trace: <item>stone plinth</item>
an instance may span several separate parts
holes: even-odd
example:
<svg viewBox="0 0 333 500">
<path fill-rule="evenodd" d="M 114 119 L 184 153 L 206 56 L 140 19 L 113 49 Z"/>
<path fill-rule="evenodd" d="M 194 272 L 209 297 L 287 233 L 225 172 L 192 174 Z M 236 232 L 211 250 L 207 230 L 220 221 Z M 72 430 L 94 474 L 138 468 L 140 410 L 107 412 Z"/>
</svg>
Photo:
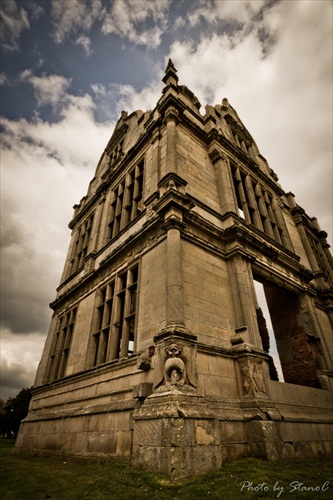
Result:
<svg viewBox="0 0 333 500">
<path fill-rule="evenodd" d="M 153 394 L 147 398 L 139 410 L 135 411 L 133 416 L 134 430 L 133 453 L 133 466 L 144 470 L 164 473 L 172 479 L 180 479 L 195 474 L 216 470 L 221 466 L 222 456 L 217 422 L 212 411 L 207 404 L 203 396 L 184 390 L 173 389 L 168 391 Z"/>
</svg>

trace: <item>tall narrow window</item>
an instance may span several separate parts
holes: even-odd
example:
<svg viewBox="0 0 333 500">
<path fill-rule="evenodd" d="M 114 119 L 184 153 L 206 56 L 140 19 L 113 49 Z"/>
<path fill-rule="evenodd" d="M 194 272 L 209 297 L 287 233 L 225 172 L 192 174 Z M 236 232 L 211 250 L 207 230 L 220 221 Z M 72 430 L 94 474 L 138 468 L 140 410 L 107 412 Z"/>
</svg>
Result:
<svg viewBox="0 0 333 500">
<path fill-rule="evenodd" d="M 290 249 L 291 247 L 288 234 L 284 226 L 283 216 L 276 200 L 271 193 L 265 190 L 261 184 L 253 179 L 250 175 L 246 174 L 236 165 L 232 164 L 232 173 L 235 192 L 240 216 L 248 223 L 253 225 L 259 230 L 263 232 L 278 243 L 283 245 Z"/>
<path fill-rule="evenodd" d="M 93 223 L 93 214 L 82 223 L 77 232 L 77 236 L 75 241 L 73 257 L 71 265 L 71 274 L 83 267 L 85 259 L 88 253 L 91 236 L 92 227 Z"/>
<path fill-rule="evenodd" d="M 132 354 L 134 350 L 134 341 L 135 321 L 137 297 L 138 275 L 138 266 L 135 267 L 127 271 L 127 273 L 120 276 L 122 287 L 119 293 L 120 301 L 121 304 L 119 321 L 120 327 L 119 333 L 120 343 L 119 347 L 120 352 L 119 353 L 120 357 L 125 357 L 129 354 Z"/>
<path fill-rule="evenodd" d="M 270 378 L 273 380 L 277 380 L 284 381 L 280 358 L 277 348 L 276 342 L 266 299 L 263 286 L 259 281 L 254 280 L 256 295 L 258 306 L 256 310 L 257 314 L 257 319 L 259 331 L 261 337 L 263 349 L 269 356 L 268 362 Z"/>
<path fill-rule="evenodd" d="M 329 265 L 327 261 L 326 260 L 325 254 L 321 245 L 319 241 L 314 238 L 308 231 L 307 233 L 308 239 L 317 262 L 319 268 L 326 280 L 327 280 L 332 284 L 333 284 L 328 269 L 329 269 Z"/>
<path fill-rule="evenodd" d="M 108 285 L 98 292 L 97 304 L 93 323 L 92 342 L 93 342 L 91 362 L 91 366 L 95 366 L 112 360 L 126 357 L 134 352 L 135 331 L 136 319 L 136 310 L 139 269 L 138 264 L 119 274 L 119 275 Z"/>
<path fill-rule="evenodd" d="M 45 382 L 52 382 L 62 378 L 65 376 L 70 348 L 74 329 L 77 309 L 72 309 L 71 311 L 60 316 L 57 321 L 56 330 L 53 338 L 46 373 Z"/>
<path fill-rule="evenodd" d="M 113 238 L 142 212 L 143 208 L 143 186 L 144 162 L 142 161 L 126 174 L 126 178 L 121 181 L 114 189 L 111 195 L 111 201 L 109 211 L 109 217 L 107 237 L 108 241 Z"/>
<path fill-rule="evenodd" d="M 97 306 L 93 326 L 94 355 L 93 366 L 106 362 L 108 350 L 111 328 L 111 322 L 114 291 L 114 282 L 112 282 L 98 292 Z"/>
</svg>

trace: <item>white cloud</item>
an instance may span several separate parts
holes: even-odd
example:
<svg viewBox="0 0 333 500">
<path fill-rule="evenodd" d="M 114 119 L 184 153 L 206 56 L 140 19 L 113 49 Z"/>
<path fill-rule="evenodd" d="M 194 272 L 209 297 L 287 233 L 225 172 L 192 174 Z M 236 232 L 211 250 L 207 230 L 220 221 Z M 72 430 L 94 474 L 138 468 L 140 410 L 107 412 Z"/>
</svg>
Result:
<svg viewBox="0 0 333 500">
<path fill-rule="evenodd" d="M 132 42 L 150 47 L 156 47 L 160 44 L 162 35 L 166 27 L 167 19 L 167 12 L 171 3 L 170 0 L 153 0 L 149 2 L 145 0 L 115 0 L 110 10 L 103 16 L 102 30 L 104 34 L 114 33 L 127 38 Z M 151 25 L 145 29 L 142 28 L 143 22 L 155 22 L 155 26 Z"/>
<path fill-rule="evenodd" d="M 15 0 L 2 0 L 0 7 L 0 33 L 3 46 L 5 50 L 11 51 L 15 51 L 19 49 L 18 40 L 23 30 L 31 28 L 30 27 L 27 11 L 16 4 Z"/>
<path fill-rule="evenodd" d="M 75 42 L 75 45 L 81 45 L 84 49 L 86 53 L 87 56 L 91 55 L 93 51 L 91 47 L 91 40 L 86 36 L 81 35 Z"/>
<path fill-rule="evenodd" d="M 61 103 L 67 96 L 66 92 L 70 86 L 71 80 L 59 75 L 44 75 L 40 77 L 34 76 L 31 70 L 25 70 L 20 75 L 22 81 L 26 81 L 32 85 L 39 106 L 48 105 L 55 107 Z"/>
<path fill-rule="evenodd" d="M 99 83 L 96 83 L 91 85 L 91 88 L 94 93 L 97 97 L 104 97 L 107 95 L 107 91 L 105 86 L 104 85 Z"/>
<path fill-rule="evenodd" d="M 233 21 L 241 24 L 248 25 L 257 14 L 264 8 L 267 3 L 266 0 L 226 0 L 222 1 L 218 0 L 202 0 L 196 3 L 197 7 L 189 14 L 188 19 L 191 26 L 196 26 L 203 20 L 204 20 L 211 24 L 218 24 L 222 21 Z"/>
<path fill-rule="evenodd" d="M 122 109 L 130 112 L 137 110 L 145 111 L 154 108 L 160 96 L 163 85 L 160 80 L 155 80 L 150 83 L 151 84 L 140 91 L 138 91 L 131 85 L 117 85 L 115 84 L 111 86 L 110 94 L 115 98 L 116 97 L 117 106 L 116 106 L 118 115 Z"/>
<path fill-rule="evenodd" d="M 7 76 L 4 72 L 1 72 L 0 75 L 0 85 L 4 85 L 9 83 L 9 80 Z"/>
<path fill-rule="evenodd" d="M 29 6 L 31 11 L 31 19 L 38 20 L 45 12 L 44 8 L 39 4 L 34 3 Z"/>
<path fill-rule="evenodd" d="M 67 37 L 81 31 L 86 32 L 90 30 L 97 19 L 101 16 L 103 11 L 102 6 L 102 2 L 99 0 L 52 0 L 52 17 L 54 30 L 53 35 L 56 43 L 62 43 L 65 39 Z"/>
<path fill-rule="evenodd" d="M 101 21 L 101 30 L 106 35 L 113 33 L 127 39 L 133 43 L 155 48 L 159 46 L 167 24 L 167 14 L 171 4 L 171 0 L 130 0 L 116 0 L 107 3 L 100 0 L 59 0 L 52 0 L 53 37 L 57 43 L 62 43 L 67 38 L 80 33 L 88 33 L 92 28 L 95 22 Z M 82 45 L 88 56 L 92 53 L 89 37 L 81 34 L 75 41 L 75 45 Z"/>
</svg>

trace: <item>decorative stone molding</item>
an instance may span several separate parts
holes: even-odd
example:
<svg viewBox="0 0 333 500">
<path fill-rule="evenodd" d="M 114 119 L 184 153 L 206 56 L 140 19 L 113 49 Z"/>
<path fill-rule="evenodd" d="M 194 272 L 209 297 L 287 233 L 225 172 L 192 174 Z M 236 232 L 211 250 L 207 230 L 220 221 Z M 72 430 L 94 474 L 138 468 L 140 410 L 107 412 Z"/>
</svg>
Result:
<svg viewBox="0 0 333 500">
<path fill-rule="evenodd" d="M 167 328 L 154 337 L 155 345 L 156 360 L 154 364 L 154 379 L 155 377 L 154 387 L 158 392 L 171 391 L 193 392 L 197 385 L 196 352 L 196 336 L 187 331 L 183 326 L 176 326 Z"/>
<path fill-rule="evenodd" d="M 262 368 L 262 359 L 248 358 L 240 363 L 240 368 L 242 379 L 242 385 L 243 391 L 245 396 L 249 395 L 253 396 L 258 395 L 265 395 L 266 393 L 264 378 Z"/>
<path fill-rule="evenodd" d="M 172 344 L 165 349 L 168 358 L 165 362 L 164 369 L 164 383 L 166 387 L 177 386 L 184 386 L 186 379 L 186 369 L 184 361 L 180 357 L 182 352 L 182 348 L 176 344 Z"/>
</svg>

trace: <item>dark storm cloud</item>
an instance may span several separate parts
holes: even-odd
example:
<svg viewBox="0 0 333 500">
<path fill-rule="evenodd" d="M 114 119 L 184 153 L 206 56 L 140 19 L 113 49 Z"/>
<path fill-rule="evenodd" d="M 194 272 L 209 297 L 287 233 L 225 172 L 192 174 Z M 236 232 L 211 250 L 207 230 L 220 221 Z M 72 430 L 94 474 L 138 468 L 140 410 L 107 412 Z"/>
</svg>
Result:
<svg viewBox="0 0 333 500">
<path fill-rule="evenodd" d="M 5 391 L 13 389 L 17 389 L 18 391 L 23 387 L 26 382 L 28 371 L 27 367 L 20 363 L 14 363 L 10 365 L 5 359 L 1 367 L 1 372 L 2 386 Z"/>
</svg>

